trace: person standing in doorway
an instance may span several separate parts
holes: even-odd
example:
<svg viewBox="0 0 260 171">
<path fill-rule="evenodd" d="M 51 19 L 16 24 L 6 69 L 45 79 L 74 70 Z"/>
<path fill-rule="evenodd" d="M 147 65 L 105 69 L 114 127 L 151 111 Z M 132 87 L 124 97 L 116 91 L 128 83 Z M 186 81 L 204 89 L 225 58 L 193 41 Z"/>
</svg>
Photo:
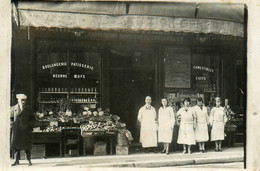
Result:
<svg viewBox="0 0 260 171">
<path fill-rule="evenodd" d="M 163 153 L 169 154 L 169 145 L 172 141 L 173 132 L 175 120 L 174 112 L 172 107 L 168 106 L 168 102 L 166 98 L 162 98 L 161 103 L 162 103 L 162 107 L 160 107 L 158 115 L 158 121 L 159 125 L 158 132 L 158 142 L 160 142 L 164 143 L 164 148 L 162 152 Z"/>
<path fill-rule="evenodd" d="M 196 120 L 195 138 L 196 142 L 198 142 L 200 152 L 203 153 L 205 152 L 205 141 L 206 143 L 209 139 L 208 130 L 208 110 L 203 104 L 203 100 L 202 98 L 198 98 L 197 101 L 197 105 L 193 107 L 194 112 L 197 119 Z"/>
<path fill-rule="evenodd" d="M 182 108 L 181 107 L 177 113 L 177 117 L 180 118 L 180 122 L 179 133 L 177 143 L 179 144 L 183 144 L 183 153 L 185 154 L 187 153 L 187 149 L 186 146 L 188 146 L 188 154 L 191 154 L 191 145 L 195 145 L 195 134 L 194 132 L 196 124 L 196 118 L 193 110 L 190 106 L 190 102 L 191 102 L 190 98 L 185 98 L 183 101 L 184 106 Z"/>
<path fill-rule="evenodd" d="M 26 156 L 28 161 L 28 165 L 31 166 L 32 164 L 31 162 L 30 151 L 32 147 L 32 131 L 35 119 L 34 115 L 29 106 L 27 105 L 26 104 L 27 96 L 23 94 L 17 94 L 16 96 L 18 100 L 18 104 L 17 104 L 11 108 L 11 114 L 10 118 L 11 122 L 11 150 L 14 150 L 15 154 L 15 161 L 12 165 L 12 166 L 19 165 L 20 153 L 21 150 L 25 150 Z"/>
<path fill-rule="evenodd" d="M 225 135 L 224 131 L 225 125 L 227 121 L 226 111 L 225 111 L 224 107 L 221 107 L 221 101 L 220 97 L 216 97 L 215 100 L 215 104 L 216 106 L 211 109 L 210 116 L 210 125 L 212 126 L 211 135 L 211 141 L 215 141 L 215 151 L 222 151 L 221 144 L 222 146 L 222 140 L 224 140 Z"/>
<path fill-rule="evenodd" d="M 158 123 L 156 119 L 156 112 L 154 107 L 152 106 L 151 105 L 152 100 L 150 96 L 146 96 L 145 101 L 145 105 L 139 109 L 138 116 L 138 121 L 139 121 L 141 126 L 140 131 L 140 141 L 142 145 L 142 146 L 145 150 L 145 152 L 150 152 L 152 149 L 156 154 L 157 150 L 157 131 Z"/>
</svg>

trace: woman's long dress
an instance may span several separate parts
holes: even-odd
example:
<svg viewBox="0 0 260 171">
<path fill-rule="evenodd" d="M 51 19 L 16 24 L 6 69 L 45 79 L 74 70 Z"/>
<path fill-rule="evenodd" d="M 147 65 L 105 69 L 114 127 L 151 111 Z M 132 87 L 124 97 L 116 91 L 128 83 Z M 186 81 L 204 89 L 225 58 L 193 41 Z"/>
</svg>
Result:
<svg viewBox="0 0 260 171">
<path fill-rule="evenodd" d="M 195 106 L 193 109 L 196 117 L 196 123 L 195 134 L 195 138 L 196 142 L 205 142 L 209 140 L 208 129 L 208 111 L 206 107 L 204 105 L 201 109 L 199 106 Z"/>
<path fill-rule="evenodd" d="M 138 119 L 141 124 L 140 133 L 140 142 L 142 143 L 142 147 L 144 148 L 151 147 L 157 147 L 157 131 L 156 116 L 156 112 L 154 108 L 154 107 L 147 108 L 146 106 L 141 107 L 138 114 Z"/>
<path fill-rule="evenodd" d="M 162 106 L 159 110 L 158 119 L 159 123 L 158 134 L 158 142 L 171 143 L 172 141 L 173 131 L 175 120 L 174 112 L 173 111 L 172 107 L 168 106 L 170 107 L 163 108 Z"/>
<path fill-rule="evenodd" d="M 210 124 L 212 125 L 211 136 L 211 141 L 224 140 L 224 130 L 225 124 L 227 121 L 226 113 L 225 112 L 223 107 L 213 107 L 210 114 Z"/>
<path fill-rule="evenodd" d="M 188 108 L 187 112 L 186 109 L 183 107 L 178 111 L 177 116 L 180 116 L 181 118 L 180 126 L 179 129 L 179 133 L 177 143 L 179 144 L 194 145 L 196 144 L 195 140 L 194 125 L 195 116 L 193 111 L 192 108 Z"/>
</svg>

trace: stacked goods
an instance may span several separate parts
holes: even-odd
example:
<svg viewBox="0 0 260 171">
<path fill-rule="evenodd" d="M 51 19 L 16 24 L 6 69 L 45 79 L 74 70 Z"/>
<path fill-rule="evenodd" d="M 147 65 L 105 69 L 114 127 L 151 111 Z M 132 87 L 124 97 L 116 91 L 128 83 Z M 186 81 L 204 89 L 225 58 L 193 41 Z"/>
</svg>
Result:
<svg viewBox="0 0 260 171">
<path fill-rule="evenodd" d="M 120 129 L 118 132 L 117 140 L 116 153 L 118 155 L 128 155 L 129 153 L 129 145 L 130 143 L 133 139 L 131 134 L 130 131 L 129 131 L 125 129 Z"/>
</svg>

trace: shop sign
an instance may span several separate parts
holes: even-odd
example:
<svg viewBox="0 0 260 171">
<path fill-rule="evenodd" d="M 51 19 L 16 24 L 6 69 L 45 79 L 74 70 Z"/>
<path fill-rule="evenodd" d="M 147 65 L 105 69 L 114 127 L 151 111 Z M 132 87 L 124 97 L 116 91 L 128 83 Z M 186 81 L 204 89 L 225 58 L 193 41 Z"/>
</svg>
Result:
<svg viewBox="0 0 260 171">
<path fill-rule="evenodd" d="M 206 80 L 206 77 L 196 77 L 196 80 L 201 80 L 199 81 Z"/>
<path fill-rule="evenodd" d="M 52 74 L 52 78 L 68 78 L 68 74 Z M 77 79 L 86 78 L 86 75 L 82 74 L 77 75 L 79 74 L 75 74 L 74 73 L 73 78 Z"/>
<path fill-rule="evenodd" d="M 212 69 L 207 67 L 201 66 L 193 66 L 193 69 L 204 71 L 212 72 L 213 74 L 214 70 Z"/>
<path fill-rule="evenodd" d="M 14 15 L 16 19 L 15 20 L 22 26 L 44 27 L 71 28 L 73 29 L 76 28 L 98 30 L 125 30 L 123 29 L 132 30 L 149 30 L 171 32 L 181 32 L 202 33 L 206 34 L 210 33 L 236 36 L 240 37 L 244 37 L 244 26 L 242 23 L 238 23 L 230 21 L 219 20 L 209 19 L 189 18 L 185 18 L 156 16 L 146 16 L 138 15 L 140 16 L 124 15 L 120 16 L 106 15 L 85 14 L 77 13 L 72 13 L 57 11 L 41 11 L 24 9 L 20 8 L 18 11 L 19 15 Z"/>
<path fill-rule="evenodd" d="M 59 62 L 50 64 L 42 65 L 42 69 L 47 69 L 57 67 L 63 66 L 67 66 L 67 62 Z M 78 67 L 87 69 L 94 70 L 94 66 L 88 65 L 89 64 L 79 63 L 72 62 L 71 61 L 70 66 L 74 67 Z"/>
</svg>

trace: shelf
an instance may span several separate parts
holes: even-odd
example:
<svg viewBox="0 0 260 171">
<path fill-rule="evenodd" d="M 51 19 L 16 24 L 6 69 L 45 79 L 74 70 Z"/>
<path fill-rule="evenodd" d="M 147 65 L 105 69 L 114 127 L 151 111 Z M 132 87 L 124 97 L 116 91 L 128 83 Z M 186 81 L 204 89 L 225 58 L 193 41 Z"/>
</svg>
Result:
<svg viewBox="0 0 260 171">
<path fill-rule="evenodd" d="M 40 102 L 38 103 L 45 104 L 54 104 L 59 102 Z"/>
<path fill-rule="evenodd" d="M 97 92 L 70 92 L 70 94 L 100 94 Z"/>
<path fill-rule="evenodd" d="M 70 92 L 70 94 L 100 94 L 97 92 Z M 45 94 L 68 94 L 68 92 L 40 92 L 38 93 Z"/>
<path fill-rule="evenodd" d="M 96 104 L 100 102 L 73 102 L 71 103 L 75 103 L 88 104 Z"/>
<path fill-rule="evenodd" d="M 40 92 L 38 93 L 45 94 L 68 94 L 68 92 Z"/>
<path fill-rule="evenodd" d="M 74 103 L 87 104 L 96 104 L 100 102 L 71 102 Z M 40 102 L 38 103 L 45 104 L 54 104 L 59 102 Z"/>
</svg>

